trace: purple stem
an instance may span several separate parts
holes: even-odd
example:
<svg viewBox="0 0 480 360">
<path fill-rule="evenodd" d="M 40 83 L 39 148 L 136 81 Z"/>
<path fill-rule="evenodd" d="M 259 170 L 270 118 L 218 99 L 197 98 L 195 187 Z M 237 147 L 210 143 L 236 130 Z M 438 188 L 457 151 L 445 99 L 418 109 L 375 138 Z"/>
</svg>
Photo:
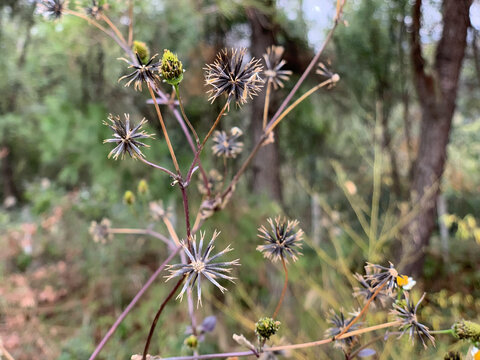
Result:
<svg viewBox="0 0 480 360">
<path fill-rule="evenodd" d="M 331 38 L 338 23 L 339 15 L 337 13 L 333 26 L 330 30 L 320 49 L 316 54 L 309 64 L 307 68 L 301 76 L 290 92 L 284 100 L 268 124 L 267 124 L 266 128 L 270 127 L 274 122 L 281 114 L 292 98 L 298 90 L 311 71 L 318 61 L 326 46 L 329 42 Z"/>
<path fill-rule="evenodd" d="M 160 274 L 166 266 L 174 257 L 179 251 L 182 247 L 177 247 L 167 258 L 151 276 L 141 289 L 135 296 L 129 304 L 118 318 L 98 345 L 95 350 L 90 357 L 89 360 L 95 359 L 108 341 L 112 335 L 113 335 L 117 328 L 124 319 L 135 305 L 141 297 L 154 281 Z"/>
<path fill-rule="evenodd" d="M 243 352 L 234 352 L 226 353 L 210 354 L 194 356 L 183 356 L 177 357 L 161 358 L 164 360 L 190 360 L 199 359 L 197 360 L 206 359 L 222 358 L 233 357 L 253 356 L 257 356 L 256 355 L 253 351 L 245 351 Z M 153 359 L 157 359 L 154 356 Z"/>
</svg>

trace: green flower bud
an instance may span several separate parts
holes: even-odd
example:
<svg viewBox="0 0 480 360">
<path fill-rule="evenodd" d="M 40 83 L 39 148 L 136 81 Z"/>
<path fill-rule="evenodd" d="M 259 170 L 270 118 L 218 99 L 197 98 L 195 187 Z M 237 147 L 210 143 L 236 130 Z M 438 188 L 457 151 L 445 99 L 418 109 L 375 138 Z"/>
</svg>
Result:
<svg viewBox="0 0 480 360">
<path fill-rule="evenodd" d="M 471 321 L 462 320 L 455 323 L 452 327 L 455 336 L 461 339 L 469 340 L 476 343 L 480 342 L 480 324 L 475 323 Z"/>
<path fill-rule="evenodd" d="M 132 51 L 133 49 L 134 53 L 138 53 L 139 56 L 144 65 L 145 64 L 149 61 L 150 57 L 150 52 L 148 47 L 145 42 L 138 41 L 134 41 Z"/>
<path fill-rule="evenodd" d="M 184 342 L 185 345 L 192 349 L 194 349 L 198 347 L 198 340 L 196 336 L 195 335 L 191 335 L 185 339 Z"/>
<path fill-rule="evenodd" d="M 447 353 L 446 353 L 444 357 L 444 360 L 461 360 L 461 354 L 455 351 L 451 351 Z"/>
<path fill-rule="evenodd" d="M 147 181 L 145 179 L 141 179 L 138 184 L 137 191 L 140 194 L 145 194 L 147 193 L 149 189 Z"/>
<path fill-rule="evenodd" d="M 161 63 L 161 73 L 164 79 L 164 81 L 173 86 L 178 85 L 183 79 L 183 72 L 184 72 L 182 64 L 179 60 L 177 56 L 170 51 L 165 48 Z"/>
<path fill-rule="evenodd" d="M 255 328 L 255 332 L 259 337 L 259 338 L 268 340 L 271 336 L 275 335 L 279 328 L 281 323 L 279 321 L 275 321 L 274 319 L 266 317 L 260 319 L 259 320 L 256 324 Z"/>
<path fill-rule="evenodd" d="M 129 190 L 124 193 L 124 195 L 123 200 L 125 204 L 130 205 L 132 205 L 135 201 L 135 196 L 133 192 Z"/>
</svg>

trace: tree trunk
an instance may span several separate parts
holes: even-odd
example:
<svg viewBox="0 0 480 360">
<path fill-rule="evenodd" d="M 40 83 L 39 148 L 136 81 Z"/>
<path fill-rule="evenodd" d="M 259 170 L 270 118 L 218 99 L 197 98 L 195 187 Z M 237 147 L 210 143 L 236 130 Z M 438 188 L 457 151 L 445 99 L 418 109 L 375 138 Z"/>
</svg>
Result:
<svg viewBox="0 0 480 360">
<path fill-rule="evenodd" d="M 460 73 L 465 52 L 467 31 L 469 24 L 469 10 L 472 0 L 443 0 L 443 25 L 442 36 L 437 46 L 432 74 L 426 72 L 420 41 L 421 13 L 422 0 L 416 0 L 413 6 L 412 23 L 411 53 L 414 77 L 414 83 L 421 108 L 422 116 L 419 139 L 419 148 L 413 171 L 413 179 L 411 187 L 411 200 L 416 216 L 408 226 L 408 238 L 404 245 L 402 260 L 407 264 L 404 268 L 405 273 L 413 274 L 418 276 L 422 273 L 425 256 L 425 251 L 434 228 L 436 216 L 435 203 L 438 193 L 439 185 L 446 161 L 448 143 L 452 120 L 455 109 L 457 92 Z"/>
<path fill-rule="evenodd" d="M 253 174 L 251 182 L 251 187 L 254 192 L 260 194 L 267 194 L 273 199 L 280 202 L 282 201 L 282 192 L 280 172 L 280 163 L 278 147 L 278 138 L 274 143 L 263 147 L 252 162 L 252 170 Z M 264 4 L 273 10 L 268 14 L 263 13 L 256 9 L 252 8 L 247 9 L 248 20 L 251 28 L 251 45 L 250 49 L 252 54 L 255 58 L 261 58 L 268 47 L 274 44 L 274 34 L 273 14 L 274 4 L 271 0 Z M 263 132 L 262 123 L 265 95 L 265 90 L 259 96 L 255 97 L 252 102 L 252 106 L 250 130 L 253 137 L 253 144 L 257 143 Z M 274 103 L 275 94 L 272 90 L 271 95 L 270 109 L 275 108 Z M 269 119 L 273 114 L 271 112 Z"/>
</svg>

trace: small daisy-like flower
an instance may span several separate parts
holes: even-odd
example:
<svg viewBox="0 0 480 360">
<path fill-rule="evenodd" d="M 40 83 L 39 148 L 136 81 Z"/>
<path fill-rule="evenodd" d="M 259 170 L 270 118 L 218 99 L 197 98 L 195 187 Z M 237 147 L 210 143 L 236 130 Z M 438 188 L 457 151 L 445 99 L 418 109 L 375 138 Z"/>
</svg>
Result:
<svg viewBox="0 0 480 360">
<path fill-rule="evenodd" d="M 92 0 L 91 3 L 91 5 L 86 7 L 85 10 L 86 14 L 96 19 L 98 19 L 101 15 L 104 8 L 97 0 Z"/>
<path fill-rule="evenodd" d="M 403 288 L 403 290 L 409 291 L 416 285 L 416 281 L 411 277 L 408 277 L 404 275 L 400 275 L 397 279 L 397 283 L 399 286 Z"/>
<path fill-rule="evenodd" d="M 186 281 L 177 299 L 182 300 L 184 294 L 189 288 L 192 289 L 197 283 L 197 308 L 202 304 L 201 291 L 201 278 L 204 277 L 217 287 L 223 294 L 227 289 L 219 284 L 216 279 L 220 278 L 234 282 L 234 277 L 228 275 L 232 270 L 231 266 L 239 266 L 239 259 L 227 262 L 213 262 L 218 258 L 234 249 L 229 246 L 222 251 L 212 256 L 211 253 L 214 248 L 214 242 L 220 232 L 215 231 L 208 245 L 204 251 L 203 248 L 205 233 L 200 235 L 200 241 L 198 245 L 196 243 L 196 237 L 194 236 L 192 242 L 192 251 L 190 251 L 187 244 L 182 240 L 181 244 L 191 263 L 186 264 L 177 264 L 167 266 L 170 273 L 166 281 L 179 276 L 186 276 Z"/>
<path fill-rule="evenodd" d="M 62 16 L 64 11 L 66 7 L 66 3 L 62 0 L 41 0 L 37 5 L 37 11 L 41 14 L 51 19 L 52 20 L 58 19 Z"/>
<path fill-rule="evenodd" d="M 250 97 L 250 99 L 257 95 L 264 82 L 259 75 L 263 67 L 258 59 L 253 58 L 243 66 L 243 59 L 247 49 L 232 49 L 229 51 L 225 49 L 218 54 L 214 63 L 209 65 L 205 68 L 206 72 L 205 78 L 206 84 L 213 87 L 208 92 L 210 96 L 209 99 L 212 103 L 216 99 L 223 94 L 227 94 L 227 102 L 234 100 L 239 105 L 244 105 Z"/>
<path fill-rule="evenodd" d="M 480 349 L 476 348 L 478 347 L 473 346 L 471 352 L 471 354 L 473 358 L 473 360 L 480 360 Z"/>
<path fill-rule="evenodd" d="M 99 223 L 95 222 L 97 221 L 92 221 L 89 230 L 89 232 L 95 242 L 104 244 L 112 240 L 113 239 L 113 235 L 111 232 L 111 221 L 105 218 Z"/>
<path fill-rule="evenodd" d="M 207 185 L 205 185 L 204 180 L 203 182 L 203 178 L 200 173 L 199 175 L 200 180 L 198 184 L 198 189 L 201 194 L 206 195 L 208 194 L 208 190 L 213 193 L 217 192 L 218 191 L 223 179 L 223 176 L 215 169 L 211 169 L 207 175 Z M 205 187 L 208 186 L 208 189 Z"/>
<path fill-rule="evenodd" d="M 113 157 L 116 161 L 119 157 L 123 159 L 127 153 L 133 158 L 139 158 L 144 156 L 140 149 L 141 146 L 150 147 L 149 146 L 139 141 L 141 139 L 150 138 L 154 135 L 145 133 L 141 128 L 147 121 L 145 118 L 141 120 L 139 124 L 134 126 L 130 123 L 129 114 L 124 114 L 125 121 L 121 121 L 120 116 L 113 116 L 111 113 L 108 118 L 111 123 L 104 122 L 104 124 L 112 129 L 114 138 L 104 140 L 104 143 L 115 143 L 118 145 L 109 153 L 108 158 Z"/>
<path fill-rule="evenodd" d="M 301 249 L 302 244 L 303 230 L 297 230 L 296 228 L 299 223 L 297 220 L 289 221 L 278 216 L 274 221 L 270 218 L 267 220 L 270 225 L 270 232 L 263 224 L 259 229 L 259 237 L 266 240 L 267 244 L 258 246 L 257 250 L 263 253 L 264 257 L 271 259 L 275 262 L 280 259 L 285 259 L 288 263 L 288 257 L 291 257 L 295 262 L 298 258 L 299 253 L 298 249 Z"/>
<path fill-rule="evenodd" d="M 286 64 L 286 61 L 281 58 L 284 52 L 284 48 L 281 46 L 277 46 L 273 45 L 268 48 L 266 54 L 263 55 L 266 65 L 266 69 L 263 74 L 266 76 L 267 80 L 273 84 L 275 91 L 279 87 L 283 88 L 284 86 L 283 81 L 288 81 L 288 80 L 292 73 L 292 71 L 288 70 L 284 70 L 280 69 Z"/>
<path fill-rule="evenodd" d="M 389 313 L 395 316 L 397 320 L 401 321 L 400 329 L 403 330 L 401 336 L 408 331 L 410 338 L 413 343 L 413 338 L 416 332 L 419 337 L 424 347 L 427 348 L 426 341 L 425 343 L 424 337 L 431 341 L 434 347 L 435 345 L 435 341 L 434 337 L 430 333 L 428 327 L 418 322 L 417 315 L 417 311 L 420 304 L 423 300 L 426 294 L 424 293 L 416 305 L 414 305 L 410 300 L 409 292 L 405 292 L 405 301 L 397 302 L 393 303 L 393 310 Z"/>
<path fill-rule="evenodd" d="M 361 287 L 355 287 L 354 289 L 353 296 L 362 298 L 366 302 L 372 297 L 375 292 L 375 288 L 371 286 L 370 282 L 365 280 L 363 276 L 357 273 L 353 277 L 360 283 Z M 391 297 L 381 290 L 377 295 L 373 301 L 370 306 L 375 307 L 378 301 L 382 307 L 385 307 L 387 302 Z"/>
<path fill-rule="evenodd" d="M 236 158 L 237 155 L 242 152 L 243 148 L 243 143 L 237 140 L 244 133 L 237 127 L 233 127 L 228 135 L 225 131 L 215 131 L 213 137 L 213 141 L 214 145 L 212 147 L 213 153 L 218 156 L 222 156 L 228 158 Z"/>
<path fill-rule="evenodd" d="M 160 80 L 158 72 L 160 64 L 159 62 L 154 62 L 156 55 L 152 56 L 145 64 L 142 59 L 137 51 L 135 54 L 137 61 L 135 62 L 130 61 L 124 58 L 119 58 L 129 64 L 129 68 L 136 69 L 131 73 L 121 77 L 118 81 L 129 79 L 124 86 L 130 86 L 133 81 L 134 84 L 134 88 L 137 92 L 142 90 L 142 84 L 145 83 L 149 84 L 151 87 L 155 87 Z"/>
<path fill-rule="evenodd" d="M 330 310 L 330 316 L 329 321 L 333 326 L 325 331 L 325 336 L 330 337 L 334 337 L 341 333 L 353 320 L 355 317 L 355 315 L 350 317 L 351 318 L 346 319 L 342 311 L 338 315 L 334 310 Z M 359 337 L 353 336 L 336 341 L 334 346 L 341 347 L 347 349 L 351 349 L 353 345 L 357 343 Z M 359 328 L 362 323 L 354 323 L 349 329 L 349 331 L 353 331 Z"/>
<path fill-rule="evenodd" d="M 369 282 L 372 287 L 375 291 L 381 286 L 390 294 L 398 285 L 398 281 L 403 282 L 404 277 L 398 273 L 393 264 L 390 262 L 390 267 L 384 267 L 380 265 L 368 263 L 365 268 L 367 275 L 365 275 L 365 280 Z"/>
</svg>

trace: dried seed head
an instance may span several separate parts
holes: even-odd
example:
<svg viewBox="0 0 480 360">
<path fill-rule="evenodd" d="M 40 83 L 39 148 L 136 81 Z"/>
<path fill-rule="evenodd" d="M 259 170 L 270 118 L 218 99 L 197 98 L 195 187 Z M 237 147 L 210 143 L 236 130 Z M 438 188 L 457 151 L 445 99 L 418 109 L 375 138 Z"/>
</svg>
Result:
<svg viewBox="0 0 480 360">
<path fill-rule="evenodd" d="M 404 292 L 405 300 L 403 301 L 393 303 L 393 310 L 391 310 L 390 314 L 394 315 L 396 319 L 401 322 L 400 329 L 403 330 L 401 336 L 408 331 L 410 338 L 413 343 L 415 332 L 422 342 L 423 345 L 426 349 L 427 345 L 424 338 L 428 339 L 435 347 L 435 338 L 431 335 L 428 327 L 418 322 L 417 313 L 418 308 L 420 304 L 423 300 L 426 294 L 424 293 L 416 305 L 411 302 L 409 292 Z"/>
<path fill-rule="evenodd" d="M 325 331 L 325 336 L 330 337 L 334 337 L 342 332 L 354 319 L 355 315 L 346 318 L 341 310 L 338 314 L 332 309 L 330 313 L 329 321 L 333 326 Z M 351 350 L 354 345 L 358 342 L 358 336 L 353 336 L 342 339 L 336 341 L 334 346 L 340 347 L 346 350 Z M 349 331 L 353 331 L 359 328 L 362 323 L 355 323 L 350 327 Z"/>
<path fill-rule="evenodd" d="M 214 242 L 220 232 L 215 231 L 205 251 L 203 251 L 203 246 L 205 233 L 201 233 L 200 237 L 200 241 L 197 247 L 196 237 L 194 236 L 192 240 L 192 250 L 188 246 L 183 240 L 181 243 L 182 247 L 190 262 L 187 264 L 180 264 L 170 265 L 166 268 L 171 272 L 166 281 L 178 276 L 186 276 L 186 281 L 177 299 L 182 299 L 184 294 L 189 288 L 192 289 L 197 283 L 197 308 L 202 304 L 201 289 L 201 279 L 204 277 L 217 287 L 223 294 L 227 289 L 219 284 L 216 280 L 218 278 L 225 279 L 233 282 L 234 278 L 228 275 L 232 270 L 231 266 L 236 266 L 240 265 L 238 259 L 227 262 L 213 262 L 218 258 L 234 249 L 229 246 L 215 255 L 211 256 L 211 253 L 214 248 Z"/>
<path fill-rule="evenodd" d="M 201 174 L 199 172 L 199 178 L 198 189 L 201 194 L 206 195 L 208 194 L 209 189 L 211 193 L 215 193 L 220 190 L 220 185 L 222 184 L 223 176 L 215 169 L 211 169 L 207 175 L 207 182 L 206 186 L 205 183 Z"/>
<path fill-rule="evenodd" d="M 264 72 L 266 79 L 272 83 L 275 90 L 279 87 L 283 88 L 284 86 L 283 81 L 288 81 L 288 80 L 292 73 L 292 71 L 288 70 L 284 70 L 280 69 L 287 63 L 282 58 L 285 49 L 281 46 L 277 46 L 273 45 L 267 49 L 266 54 L 263 55 L 266 65 Z"/>
<path fill-rule="evenodd" d="M 99 1 L 95 0 L 91 0 L 91 5 L 85 8 L 85 11 L 87 14 L 95 19 L 99 19 L 101 16 L 104 9 L 104 5 L 100 5 Z"/>
<path fill-rule="evenodd" d="M 118 145 L 109 153 L 108 158 L 113 157 L 114 161 L 120 157 L 122 160 L 126 154 L 135 159 L 136 158 L 145 157 L 143 153 L 141 152 L 140 147 L 147 147 L 149 146 L 139 141 L 141 139 L 151 138 L 153 135 L 141 130 L 142 126 L 148 121 L 146 119 L 142 119 L 138 125 L 134 126 L 130 122 L 129 114 L 124 114 L 124 118 L 123 122 L 120 117 L 110 114 L 108 119 L 111 123 L 104 122 L 104 124 L 113 130 L 113 138 L 104 140 L 104 143 L 114 143 Z"/>
<path fill-rule="evenodd" d="M 124 58 L 119 58 L 119 60 L 122 60 L 129 64 L 129 69 L 133 69 L 135 70 L 131 73 L 122 77 L 117 81 L 128 80 L 125 85 L 126 87 L 131 85 L 133 82 L 135 91 L 142 91 L 142 84 L 146 84 L 154 88 L 160 80 L 158 73 L 160 63 L 154 61 L 156 54 L 147 61 L 145 62 L 143 61 L 138 52 L 135 53 L 136 61 L 130 61 Z"/>
<path fill-rule="evenodd" d="M 37 3 L 37 12 L 52 20 L 55 20 L 61 18 L 67 6 L 67 2 L 60 0 L 42 0 Z"/>
<path fill-rule="evenodd" d="M 182 62 L 178 59 L 177 55 L 166 49 L 165 48 L 161 63 L 161 73 L 164 81 L 173 86 L 178 85 L 183 79 L 183 74 L 184 72 Z"/>
<path fill-rule="evenodd" d="M 89 230 L 89 232 L 95 242 L 104 244 L 112 240 L 113 239 L 113 235 L 111 232 L 111 221 L 108 219 L 104 218 L 100 223 L 95 222 L 97 221 L 92 221 Z"/>
<path fill-rule="evenodd" d="M 257 95 L 264 82 L 259 75 L 263 67 L 258 59 L 253 58 L 244 65 L 243 60 L 247 49 L 233 49 L 229 50 L 225 49 L 218 53 L 213 64 L 207 65 L 205 79 L 207 85 L 212 87 L 208 92 L 210 101 L 212 102 L 223 94 L 227 94 L 227 101 L 228 105 L 233 99 L 239 106 L 246 103 L 250 97 L 250 99 Z"/>
<path fill-rule="evenodd" d="M 228 158 L 236 158 L 237 155 L 242 152 L 243 148 L 243 142 L 238 141 L 239 137 L 244 133 L 237 127 L 231 129 L 228 135 L 225 131 L 215 131 L 212 139 L 214 144 L 212 148 L 214 154 L 220 157 L 220 156 Z"/>
<path fill-rule="evenodd" d="M 259 232 L 258 236 L 266 241 L 266 244 L 258 246 L 257 250 L 263 253 L 264 257 L 271 259 L 274 262 L 281 259 L 288 261 L 288 256 L 294 260 L 295 262 L 300 254 L 298 250 L 302 247 L 301 243 L 303 235 L 303 231 L 296 228 L 299 223 L 297 220 L 289 221 L 279 216 L 274 219 L 276 220 L 268 219 L 271 228 L 269 229 L 262 225 L 259 229 Z"/>
<path fill-rule="evenodd" d="M 397 280 L 399 276 L 398 271 L 394 267 L 394 265 L 390 262 L 388 268 L 380 265 L 369 263 L 365 266 L 366 274 L 364 278 L 368 281 L 374 290 L 376 290 L 380 287 L 384 288 L 390 295 L 398 285 Z"/>
</svg>

